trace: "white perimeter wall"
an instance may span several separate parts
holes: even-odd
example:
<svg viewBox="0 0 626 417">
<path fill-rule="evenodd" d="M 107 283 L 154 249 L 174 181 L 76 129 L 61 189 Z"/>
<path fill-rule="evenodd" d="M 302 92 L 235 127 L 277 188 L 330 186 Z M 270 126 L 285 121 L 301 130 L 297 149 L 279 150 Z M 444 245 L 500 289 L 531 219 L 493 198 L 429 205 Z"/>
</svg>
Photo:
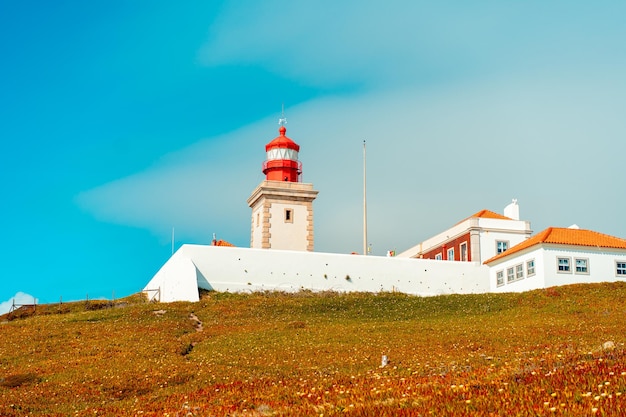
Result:
<svg viewBox="0 0 626 417">
<path fill-rule="evenodd" d="M 297 291 L 301 289 L 368 292 L 395 291 L 424 296 L 458 293 L 483 293 L 489 291 L 489 268 L 474 262 L 461 262 L 323 253 L 193 245 L 183 245 L 168 261 L 145 287 L 143 291 L 160 289 L 161 301 L 197 301 L 197 289 L 193 295 L 192 287 L 231 292 L 272 290 Z"/>
</svg>

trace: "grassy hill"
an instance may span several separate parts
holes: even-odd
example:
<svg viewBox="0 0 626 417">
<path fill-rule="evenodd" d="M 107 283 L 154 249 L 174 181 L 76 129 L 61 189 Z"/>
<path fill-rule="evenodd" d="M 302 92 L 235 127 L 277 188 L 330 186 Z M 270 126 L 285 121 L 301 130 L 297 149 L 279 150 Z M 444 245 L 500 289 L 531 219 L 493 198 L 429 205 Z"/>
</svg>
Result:
<svg viewBox="0 0 626 417">
<path fill-rule="evenodd" d="M 44 415 L 239 416 L 309 415 L 398 416 L 611 415 L 626 416 L 626 355 L 624 347 L 626 332 L 626 283 L 551 288 L 522 294 L 453 295 L 425 298 L 394 293 L 366 294 L 310 293 L 204 294 L 199 303 L 153 304 L 136 295 L 113 303 L 103 301 L 41 306 L 16 312 L 10 321 L 0 317 L 0 416 Z M 381 355 L 388 355 L 389 365 L 381 367 Z"/>
</svg>

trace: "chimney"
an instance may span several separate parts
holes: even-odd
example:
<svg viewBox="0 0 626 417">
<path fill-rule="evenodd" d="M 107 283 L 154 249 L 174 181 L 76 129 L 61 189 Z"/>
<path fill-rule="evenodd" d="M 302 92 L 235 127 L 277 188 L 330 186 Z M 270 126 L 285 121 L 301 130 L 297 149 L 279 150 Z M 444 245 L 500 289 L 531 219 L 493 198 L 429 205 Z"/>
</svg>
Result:
<svg viewBox="0 0 626 417">
<path fill-rule="evenodd" d="M 520 220 L 519 210 L 519 206 L 517 202 L 517 199 L 512 199 L 512 202 L 504 208 L 504 216 L 508 217 L 515 220 Z"/>
</svg>

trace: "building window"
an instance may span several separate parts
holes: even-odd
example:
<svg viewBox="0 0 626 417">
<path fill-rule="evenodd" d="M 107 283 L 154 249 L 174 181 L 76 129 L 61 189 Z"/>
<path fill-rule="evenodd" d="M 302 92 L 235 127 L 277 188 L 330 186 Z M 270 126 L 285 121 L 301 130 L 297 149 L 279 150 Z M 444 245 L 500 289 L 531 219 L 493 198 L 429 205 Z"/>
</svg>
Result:
<svg viewBox="0 0 626 417">
<path fill-rule="evenodd" d="M 534 259 L 532 260 L 527 261 L 526 265 L 527 269 L 527 276 L 531 276 L 535 274 L 535 263 Z"/>
<path fill-rule="evenodd" d="M 260 213 L 257 213 L 256 218 L 256 225 L 258 228 L 260 221 Z"/>
<path fill-rule="evenodd" d="M 558 259 L 557 257 L 558 272 L 563 273 L 567 273 L 571 272 L 570 259 L 571 258 L 567 258 L 559 257 Z"/>
<path fill-rule="evenodd" d="M 460 244 L 460 261 L 468 261 L 467 242 L 464 242 Z"/>
<path fill-rule="evenodd" d="M 435 255 L 435 260 L 442 260 L 442 255 L 443 254 L 439 253 Z"/>
<path fill-rule="evenodd" d="M 505 252 L 508 248 L 509 242 L 507 241 L 496 241 L 496 253 L 499 254 Z"/>
<path fill-rule="evenodd" d="M 575 262 L 576 273 L 585 274 L 589 274 L 589 270 L 588 259 L 582 258 L 577 258 L 576 257 Z"/>
<path fill-rule="evenodd" d="M 616 275 L 619 276 L 626 276 L 626 261 L 616 261 Z"/>
<path fill-rule="evenodd" d="M 507 268 L 507 282 L 512 282 L 515 280 L 514 269 L 513 267 L 509 267 L 511 268 Z"/>
<path fill-rule="evenodd" d="M 515 266 L 516 279 L 518 280 L 524 278 L 524 275 L 523 264 L 520 264 Z"/>
<path fill-rule="evenodd" d="M 291 209 L 285 209 L 285 216 L 284 216 L 286 224 L 287 223 L 293 223 L 293 210 Z"/>
<path fill-rule="evenodd" d="M 501 286 L 504 285 L 504 271 L 501 270 L 496 272 L 497 284 L 497 286 Z"/>
<path fill-rule="evenodd" d="M 447 250 L 447 260 L 449 260 L 453 261 L 454 259 L 454 248 L 451 248 Z"/>
</svg>

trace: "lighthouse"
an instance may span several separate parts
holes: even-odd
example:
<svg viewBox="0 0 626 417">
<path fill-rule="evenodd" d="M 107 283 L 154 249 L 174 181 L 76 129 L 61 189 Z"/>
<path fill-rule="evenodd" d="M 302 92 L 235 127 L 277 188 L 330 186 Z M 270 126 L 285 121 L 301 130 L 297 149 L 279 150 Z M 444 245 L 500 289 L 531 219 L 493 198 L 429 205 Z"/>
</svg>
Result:
<svg viewBox="0 0 626 417">
<path fill-rule="evenodd" d="M 314 246 L 313 231 L 313 203 L 318 193 L 310 183 L 302 183 L 302 164 L 298 159 L 300 147 L 296 142 L 286 136 L 286 119 L 280 118 L 279 136 L 265 145 L 266 158 L 262 166 L 262 171 L 266 178 L 258 185 L 247 201 L 252 210 L 251 233 L 251 248 L 313 251 Z"/>
<path fill-rule="evenodd" d="M 266 176 L 266 180 L 273 181 L 299 182 L 302 171 L 302 165 L 298 158 L 300 146 L 292 140 L 286 136 L 286 128 L 284 125 L 279 128 L 279 136 L 270 142 L 265 146 L 267 158 L 263 164 L 263 172 Z"/>
</svg>

